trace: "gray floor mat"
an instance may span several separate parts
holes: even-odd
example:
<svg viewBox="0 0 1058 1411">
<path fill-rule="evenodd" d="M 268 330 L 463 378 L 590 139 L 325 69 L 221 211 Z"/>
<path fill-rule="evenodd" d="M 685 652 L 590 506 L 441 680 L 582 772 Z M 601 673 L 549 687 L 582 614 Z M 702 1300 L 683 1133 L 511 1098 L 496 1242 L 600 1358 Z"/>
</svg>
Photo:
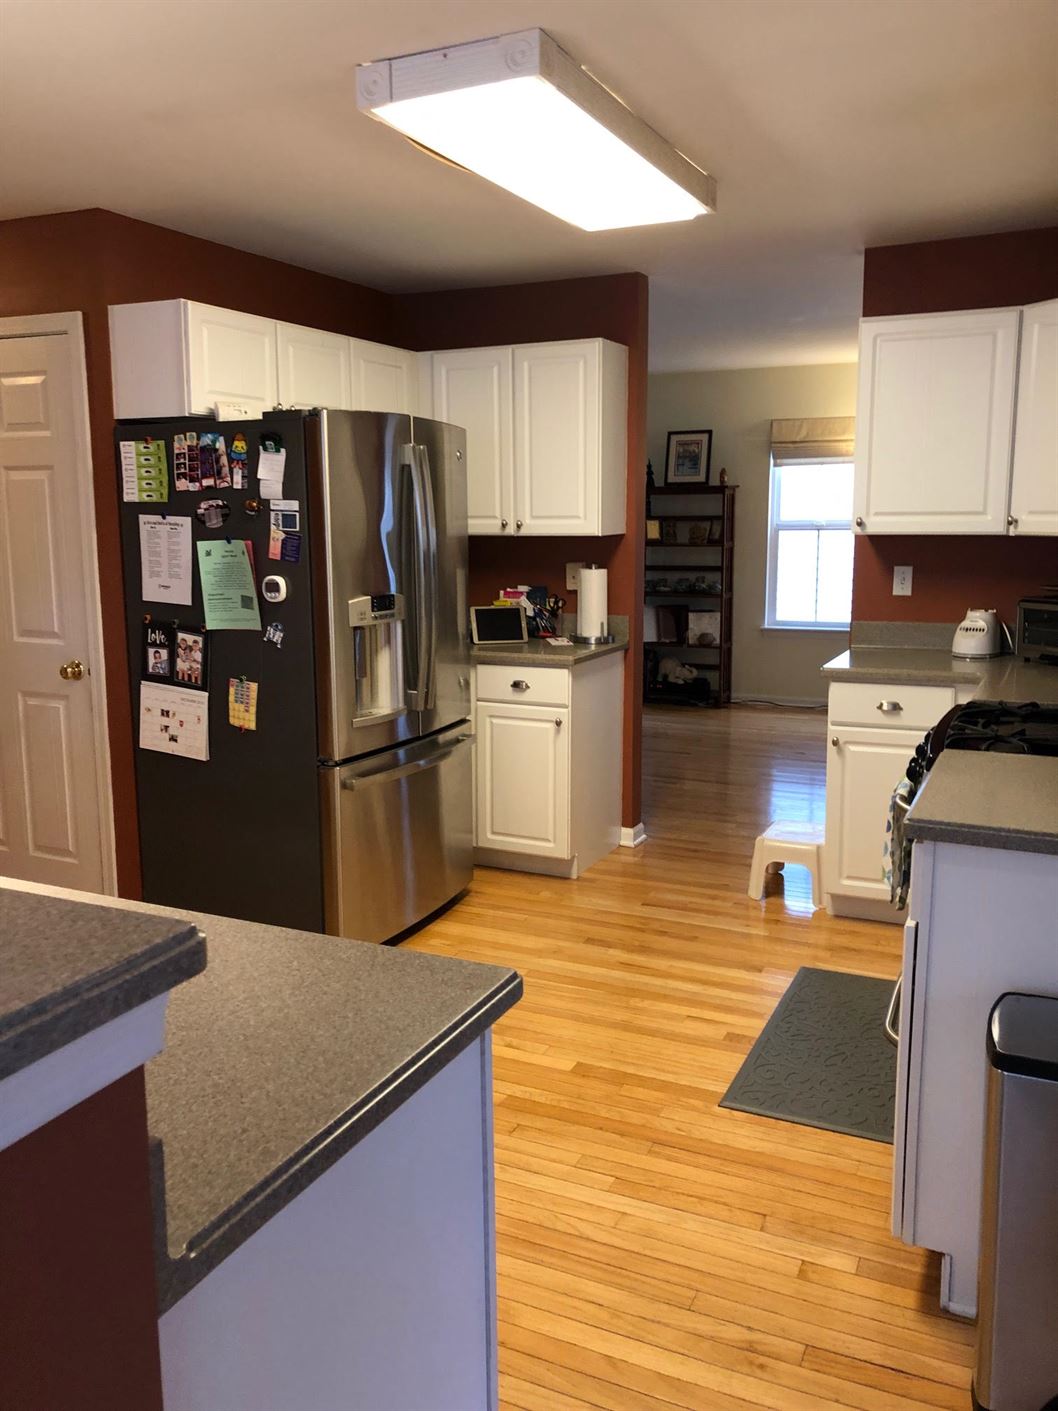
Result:
<svg viewBox="0 0 1058 1411">
<path fill-rule="evenodd" d="M 894 982 L 843 972 L 801 967 L 787 989 L 721 1101 L 719 1106 L 885 1142 L 892 1142 L 896 1075 L 896 1049 L 885 1037 L 883 1025 Z"/>
</svg>

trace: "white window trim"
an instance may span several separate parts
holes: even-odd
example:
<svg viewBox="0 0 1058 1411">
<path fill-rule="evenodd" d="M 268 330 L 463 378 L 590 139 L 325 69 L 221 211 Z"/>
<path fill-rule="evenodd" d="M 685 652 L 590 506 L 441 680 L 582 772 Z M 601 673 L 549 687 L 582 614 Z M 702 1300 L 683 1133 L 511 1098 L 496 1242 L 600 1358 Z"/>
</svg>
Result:
<svg viewBox="0 0 1058 1411">
<path fill-rule="evenodd" d="M 771 458 L 769 468 L 770 479 L 768 504 L 766 593 L 764 631 L 850 631 L 850 621 L 838 622 L 812 621 L 776 621 L 776 608 L 778 530 L 783 529 L 803 530 L 847 529 L 852 532 L 852 518 L 845 521 L 785 521 L 778 523 L 778 477 L 775 471 L 784 465 L 797 465 L 797 460 Z M 824 459 L 812 459 L 811 464 L 838 463 L 852 465 L 851 459 L 843 456 Z"/>
</svg>

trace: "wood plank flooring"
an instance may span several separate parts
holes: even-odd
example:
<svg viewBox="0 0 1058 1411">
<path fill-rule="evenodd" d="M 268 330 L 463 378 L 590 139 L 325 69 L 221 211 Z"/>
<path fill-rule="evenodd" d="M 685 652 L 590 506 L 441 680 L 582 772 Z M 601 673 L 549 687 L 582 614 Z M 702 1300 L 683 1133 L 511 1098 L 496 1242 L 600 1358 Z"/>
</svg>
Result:
<svg viewBox="0 0 1058 1411">
<path fill-rule="evenodd" d="M 938 1313 L 936 1260 L 893 1240 L 888 1233 L 891 1146 L 718 1109 L 716 1103 L 797 968 L 803 963 L 894 978 L 899 968 L 899 927 L 838 920 L 811 910 L 806 874 L 795 869 L 771 879 L 763 904 L 744 895 L 753 839 L 774 818 L 823 820 L 825 723 L 822 713 L 741 707 L 712 712 L 651 707 L 645 723 L 645 847 L 617 851 L 575 882 L 480 868 L 467 898 L 409 943 L 417 948 L 514 966 L 525 976 L 526 998 L 495 1027 L 495 1064 L 501 1397 L 502 1411 L 849 1411 L 962 1411 L 968 1404 L 973 1350 L 971 1326 Z"/>
</svg>

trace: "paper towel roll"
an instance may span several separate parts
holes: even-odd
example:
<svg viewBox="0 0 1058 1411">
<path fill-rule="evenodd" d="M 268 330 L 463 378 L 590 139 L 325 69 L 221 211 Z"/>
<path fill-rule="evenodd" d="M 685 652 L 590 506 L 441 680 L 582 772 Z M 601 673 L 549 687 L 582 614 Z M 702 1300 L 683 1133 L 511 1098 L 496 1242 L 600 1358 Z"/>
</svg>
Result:
<svg viewBox="0 0 1058 1411">
<path fill-rule="evenodd" d="M 582 637 L 603 637 L 608 634 L 607 569 L 595 566 L 586 566 L 581 569 L 578 593 L 577 634 Z"/>
</svg>

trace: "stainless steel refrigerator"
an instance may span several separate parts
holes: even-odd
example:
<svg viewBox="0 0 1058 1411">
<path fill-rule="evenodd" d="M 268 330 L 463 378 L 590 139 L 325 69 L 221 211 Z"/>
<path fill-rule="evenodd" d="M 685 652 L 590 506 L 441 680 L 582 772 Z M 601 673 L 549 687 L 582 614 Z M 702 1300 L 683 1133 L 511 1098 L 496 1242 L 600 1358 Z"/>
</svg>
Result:
<svg viewBox="0 0 1058 1411">
<path fill-rule="evenodd" d="M 465 439 L 461 428 L 398 414 L 320 411 L 266 413 L 259 422 L 222 422 L 201 418 L 120 424 L 116 442 L 129 440 L 167 441 L 171 488 L 166 504 L 122 503 L 123 543 L 134 720 L 138 719 L 145 618 L 194 631 L 205 617 L 198 573 L 190 606 L 160 606 L 141 597 L 139 517 L 161 511 L 190 519 L 194 541 L 239 537 L 251 545 L 262 631 L 208 631 L 209 760 L 204 762 L 136 748 L 137 804 L 145 899 L 373 941 L 392 939 L 463 891 L 472 871 L 472 773 L 466 592 L 467 569 Z M 246 486 L 175 490 L 173 479 L 173 436 L 217 432 L 229 448 L 238 436 L 248 445 Z M 245 679 L 258 684 L 256 730 L 238 730 L 228 722 L 228 684 Z M 268 500 L 256 471 L 259 447 L 278 437 L 285 454 L 281 501 Z M 275 558 L 274 504 L 291 505 L 297 551 Z M 270 600 L 259 591 L 269 574 L 282 580 L 282 599 Z M 220 499 L 226 511 L 198 514 L 200 502 Z"/>
</svg>

